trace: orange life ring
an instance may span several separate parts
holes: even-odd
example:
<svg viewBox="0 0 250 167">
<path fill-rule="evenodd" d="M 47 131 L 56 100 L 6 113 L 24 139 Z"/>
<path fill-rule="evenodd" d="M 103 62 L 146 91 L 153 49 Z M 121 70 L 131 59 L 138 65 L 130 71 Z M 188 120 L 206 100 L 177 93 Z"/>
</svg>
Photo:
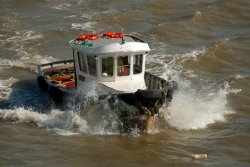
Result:
<svg viewBox="0 0 250 167">
<path fill-rule="evenodd" d="M 105 37 L 114 38 L 123 38 L 124 35 L 122 33 L 118 32 L 106 32 L 102 35 Z"/>
<path fill-rule="evenodd" d="M 86 39 L 86 35 L 82 35 L 78 37 L 77 40 L 81 40 L 82 41 Z"/>
<path fill-rule="evenodd" d="M 99 38 L 99 35 L 97 34 L 86 34 L 86 38 L 89 40 L 95 40 Z"/>
</svg>

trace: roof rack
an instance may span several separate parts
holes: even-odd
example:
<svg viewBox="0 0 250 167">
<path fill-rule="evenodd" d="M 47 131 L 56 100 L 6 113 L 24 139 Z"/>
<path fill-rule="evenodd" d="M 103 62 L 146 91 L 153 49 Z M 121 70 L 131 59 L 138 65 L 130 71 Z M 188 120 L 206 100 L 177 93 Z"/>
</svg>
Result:
<svg viewBox="0 0 250 167">
<path fill-rule="evenodd" d="M 147 43 L 145 41 L 135 36 L 126 34 L 123 36 L 131 37 L 134 41 L 138 42 Z"/>
</svg>

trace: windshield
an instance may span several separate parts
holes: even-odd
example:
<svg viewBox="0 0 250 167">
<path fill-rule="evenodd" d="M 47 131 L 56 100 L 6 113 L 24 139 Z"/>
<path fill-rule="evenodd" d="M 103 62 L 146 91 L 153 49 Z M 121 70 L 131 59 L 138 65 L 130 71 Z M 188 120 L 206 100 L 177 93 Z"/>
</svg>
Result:
<svg viewBox="0 0 250 167">
<path fill-rule="evenodd" d="M 130 66 L 129 61 L 130 63 L 129 58 L 131 57 L 127 56 L 119 56 L 117 59 L 117 75 L 120 76 L 126 76 L 130 74 Z"/>
</svg>

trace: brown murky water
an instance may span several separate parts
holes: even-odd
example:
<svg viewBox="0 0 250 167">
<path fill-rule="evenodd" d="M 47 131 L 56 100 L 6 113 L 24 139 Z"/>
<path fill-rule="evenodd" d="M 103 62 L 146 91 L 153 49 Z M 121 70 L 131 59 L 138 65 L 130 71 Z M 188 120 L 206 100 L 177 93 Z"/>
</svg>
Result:
<svg viewBox="0 0 250 167">
<path fill-rule="evenodd" d="M 201 0 L 197 1 L 171 0 L 159 0 L 155 1 L 145 0 L 112 1 L 76 0 L 48 0 L 40 1 L 22 0 L 2 0 L 0 7 L 0 118 L 0 166 L 169 166 L 250 166 L 250 64 L 250 0 Z M 169 108 L 161 108 L 161 126 L 150 134 L 143 135 L 136 132 L 129 134 L 119 134 L 116 129 L 104 129 L 107 119 L 112 120 L 112 115 L 93 125 L 89 124 L 73 110 L 69 111 L 62 111 L 54 106 L 47 95 L 39 90 L 36 81 L 36 65 L 43 63 L 71 58 L 71 50 L 66 42 L 83 33 L 101 33 L 105 31 L 120 31 L 138 36 L 148 42 L 152 50 L 147 60 L 147 70 L 164 78 L 169 74 L 178 82 L 179 87 Z M 208 153 L 208 160 L 191 160 L 192 153 Z M 106 112 L 111 110 L 104 104 L 94 106 L 98 112 Z"/>
</svg>

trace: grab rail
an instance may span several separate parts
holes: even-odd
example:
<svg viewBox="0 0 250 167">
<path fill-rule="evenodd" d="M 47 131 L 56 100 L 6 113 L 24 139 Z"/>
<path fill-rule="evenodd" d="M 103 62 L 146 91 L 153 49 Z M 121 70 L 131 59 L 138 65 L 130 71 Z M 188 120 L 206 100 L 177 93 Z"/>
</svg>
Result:
<svg viewBox="0 0 250 167">
<path fill-rule="evenodd" d="M 73 59 L 70 59 L 66 60 L 59 61 L 48 63 L 42 64 L 37 66 L 38 73 L 41 74 L 42 74 L 42 67 L 51 66 L 49 67 L 54 67 L 55 65 L 64 64 L 72 64 L 73 63 Z"/>
</svg>

